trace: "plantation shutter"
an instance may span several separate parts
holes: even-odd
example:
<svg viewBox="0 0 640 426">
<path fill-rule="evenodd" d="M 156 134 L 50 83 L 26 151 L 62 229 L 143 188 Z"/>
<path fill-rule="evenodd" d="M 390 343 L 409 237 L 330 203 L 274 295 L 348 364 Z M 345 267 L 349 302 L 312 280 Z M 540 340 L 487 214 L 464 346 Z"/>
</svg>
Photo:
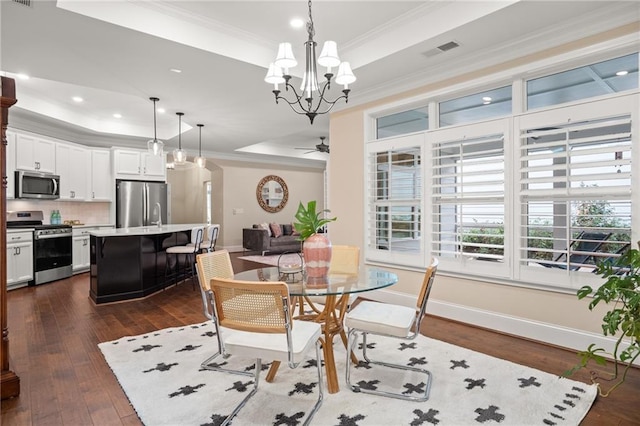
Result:
<svg viewBox="0 0 640 426">
<path fill-rule="evenodd" d="M 433 132 L 429 137 L 432 156 L 431 179 L 433 235 L 431 245 L 432 254 L 440 259 L 441 268 L 504 277 L 508 276 L 508 242 L 505 235 L 508 214 L 505 210 L 505 139 L 509 134 L 508 120 L 499 120 Z"/>
<path fill-rule="evenodd" d="M 554 121 L 548 121 L 547 114 L 534 114 L 522 119 L 519 135 L 520 189 L 520 246 L 519 262 L 521 275 L 533 273 L 545 274 L 549 284 L 573 288 L 592 282 L 596 265 L 599 261 L 613 261 L 630 246 L 632 209 L 631 198 L 633 122 L 628 103 L 619 102 L 610 106 L 582 105 L 555 111 Z"/>
<path fill-rule="evenodd" d="M 366 256 L 368 260 L 411 266 L 422 266 L 424 262 L 422 198 L 423 188 L 423 162 L 422 155 L 424 135 L 420 134 L 389 139 L 368 144 L 366 152 L 366 173 L 367 205 L 366 232 Z"/>
</svg>

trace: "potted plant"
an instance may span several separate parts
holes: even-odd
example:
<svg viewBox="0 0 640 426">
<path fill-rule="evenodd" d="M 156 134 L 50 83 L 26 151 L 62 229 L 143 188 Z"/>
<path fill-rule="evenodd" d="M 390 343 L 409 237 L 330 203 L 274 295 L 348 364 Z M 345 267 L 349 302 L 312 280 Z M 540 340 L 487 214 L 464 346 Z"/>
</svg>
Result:
<svg viewBox="0 0 640 426">
<path fill-rule="evenodd" d="M 614 261 L 606 261 L 599 264 L 595 272 L 607 280 L 600 287 L 594 290 L 589 286 L 582 287 L 577 293 L 579 300 L 591 295 L 593 296 L 588 309 L 593 310 L 601 301 L 606 304 L 613 303 L 613 307 L 603 317 L 602 329 L 605 336 L 617 336 L 612 354 L 608 352 L 592 343 L 585 351 L 579 352 L 581 359 L 580 363 L 567 373 L 570 374 L 586 366 L 592 360 L 601 365 L 606 365 L 607 361 L 605 355 L 609 355 L 614 364 L 612 373 L 606 373 L 611 377 L 600 377 L 596 371 L 591 371 L 591 380 L 598 385 L 600 395 L 605 397 L 624 382 L 629 369 L 640 356 L 640 250 L 631 249 Z M 616 381 L 606 392 L 601 389 L 601 381 Z"/>
<path fill-rule="evenodd" d="M 300 201 L 295 217 L 294 227 L 300 235 L 299 240 L 303 242 L 303 253 L 307 276 L 311 278 L 316 278 L 323 277 L 327 275 L 331 258 L 331 243 L 326 237 L 318 232 L 324 225 L 337 219 L 336 217 L 331 218 L 321 217 L 330 210 L 323 210 L 316 213 L 316 200 L 308 202 L 306 207 Z"/>
</svg>

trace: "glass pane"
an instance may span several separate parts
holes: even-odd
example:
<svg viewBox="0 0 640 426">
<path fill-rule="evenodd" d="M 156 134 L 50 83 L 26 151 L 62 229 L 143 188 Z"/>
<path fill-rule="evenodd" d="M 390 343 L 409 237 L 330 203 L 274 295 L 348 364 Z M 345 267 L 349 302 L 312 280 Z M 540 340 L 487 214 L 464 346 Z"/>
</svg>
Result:
<svg viewBox="0 0 640 426">
<path fill-rule="evenodd" d="M 583 200 L 570 201 L 529 201 L 525 206 L 524 226 L 523 263 L 550 268 L 578 271 L 593 271 L 597 263 L 605 261 L 612 262 L 623 253 L 630 248 L 631 222 L 631 200 Z"/>
<path fill-rule="evenodd" d="M 428 115 L 427 106 L 420 108 L 402 112 L 381 117 L 376 120 L 377 132 L 377 138 L 379 139 L 406 134 L 427 130 L 428 128 Z"/>
<path fill-rule="evenodd" d="M 457 124 L 473 122 L 510 115 L 512 111 L 512 93 L 511 86 L 506 86 L 454 99 L 439 103 L 439 123 L 440 127 L 444 127 Z"/>
<path fill-rule="evenodd" d="M 570 70 L 527 81 L 527 109 L 539 108 L 628 90 L 638 89 L 638 53 L 629 55 Z"/>
</svg>

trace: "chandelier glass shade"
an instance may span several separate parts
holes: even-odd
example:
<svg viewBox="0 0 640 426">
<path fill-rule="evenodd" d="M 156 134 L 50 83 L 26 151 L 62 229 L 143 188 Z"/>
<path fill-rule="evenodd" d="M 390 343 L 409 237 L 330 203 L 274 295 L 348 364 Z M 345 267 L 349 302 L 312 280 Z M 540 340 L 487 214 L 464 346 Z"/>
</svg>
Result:
<svg viewBox="0 0 640 426">
<path fill-rule="evenodd" d="M 194 163 L 200 168 L 205 168 L 206 164 L 206 158 L 202 156 L 201 151 L 202 139 L 201 141 L 202 134 L 202 130 L 203 124 L 196 124 L 199 128 L 199 147 L 198 156 L 194 158 Z"/>
<path fill-rule="evenodd" d="M 173 161 L 175 165 L 184 165 L 187 160 L 187 155 L 186 151 L 182 149 L 181 144 L 181 119 L 184 113 L 180 112 L 175 113 L 179 118 L 179 131 L 178 135 L 179 147 L 173 150 Z"/>
<path fill-rule="evenodd" d="M 153 106 L 154 116 L 154 138 L 147 142 L 147 148 L 149 153 L 156 156 L 162 156 L 164 153 L 163 149 L 164 147 L 164 143 L 157 139 L 156 122 L 156 103 L 160 99 L 156 97 L 152 97 L 149 99 L 153 102 L 154 108 Z"/>
<path fill-rule="evenodd" d="M 344 99 L 347 103 L 350 90 L 348 86 L 357 80 L 348 62 L 341 62 L 338 55 L 337 44 L 333 41 L 325 41 L 320 56 L 316 58 L 316 48 L 317 44 L 314 40 L 315 31 L 312 16 L 312 5 L 310 0 L 308 1 L 309 17 L 307 24 L 308 39 L 305 43 L 305 68 L 299 93 L 290 81 L 292 77 L 289 70 L 297 65 L 291 43 L 280 43 L 275 61 L 270 64 L 264 81 L 274 85 L 274 92 L 276 104 L 281 100 L 287 103 L 297 114 L 306 115 L 312 124 L 317 115 L 328 113 L 339 100 Z M 328 99 L 331 81 L 334 76 L 333 69 L 338 67 L 335 83 L 343 85 L 342 94 L 333 100 Z M 317 64 L 327 68 L 322 82 L 318 81 Z M 286 94 L 282 95 L 278 84 L 284 84 Z"/>
</svg>

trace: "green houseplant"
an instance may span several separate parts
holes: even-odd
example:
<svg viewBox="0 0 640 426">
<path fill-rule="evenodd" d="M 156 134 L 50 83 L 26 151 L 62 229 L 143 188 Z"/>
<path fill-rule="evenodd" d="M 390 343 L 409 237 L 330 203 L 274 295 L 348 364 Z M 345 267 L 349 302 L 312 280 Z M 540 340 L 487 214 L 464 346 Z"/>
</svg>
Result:
<svg viewBox="0 0 640 426">
<path fill-rule="evenodd" d="M 294 227 L 300 235 L 299 238 L 303 243 L 303 254 L 307 276 L 311 278 L 316 278 L 323 277 L 327 275 L 331 257 L 331 242 L 323 235 L 318 233 L 322 226 L 337 219 L 336 217 L 330 218 L 321 217 L 330 210 L 316 211 L 316 200 L 307 202 L 306 208 L 300 201 L 295 217 Z"/>
<path fill-rule="evenodd" d="M 592 382 L 598 385 L 600 395 L 605 397 L 624 382 L 628 371 L 640 355 L 640 251 L 632 248 L 614 261 L 606 261 L 599 264 L 595 272 L 606 280 L 600 287 L 594 290 L 589 286 L 582 287 L 577 293 L 579 300 L 591 295 L 594 296 L 588 306 L 591 311 L 602 302 L 606 304 L 612 303 L 613 307 L 603 317 L 602 329 L 605 336 L 617 336 L 612 354 L 608 352 L 592 343 L 585 351 L 579 352 L 581 359 L 580 363 L 567 373 L 570 374 L 587 366 L 589 362 L 593 361 L 600 365 L 606 365 L 607 359 L 604 355 L 609 355 L 614 364 L 610 377 L 600 377 L 597 372 L 591 371 Z M 607 391 L 602 390 L 601 381 L 615 381 Z"/>
</svg>

